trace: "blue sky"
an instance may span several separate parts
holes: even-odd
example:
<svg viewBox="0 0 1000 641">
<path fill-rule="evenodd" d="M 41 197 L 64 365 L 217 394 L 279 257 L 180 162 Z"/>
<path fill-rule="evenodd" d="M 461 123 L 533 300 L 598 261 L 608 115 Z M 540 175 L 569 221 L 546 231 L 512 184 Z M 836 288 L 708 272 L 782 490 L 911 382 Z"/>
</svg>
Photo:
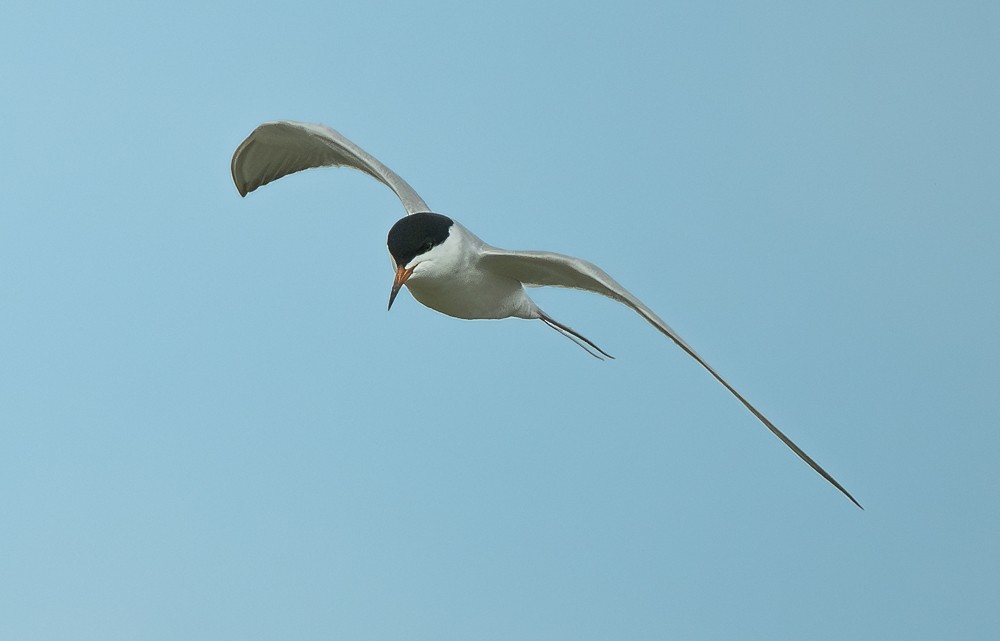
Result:
<svg viewBox="0 0 1000 641">
<path fill-rule="evenodd" d="M 7 9 L 0 30 L 4 165 L 0 179 L 0 638 L 11 639 L 961 639 L 986 638 L 998 630 L 998 430 L 1000 247 L 1000 11 L 995 3 L 503 3 L 487 9 L 463 3 L 163 4 L 151 8 L 100 2 L 73 5 L 20 2 Z M 333 125 L 402 175 L 432 205 L 499 247 L 557 250 L 591 259 L 642 298 L 867 507 L 861 512 L 790 453 L 701 368 L 628 309 L 578 292 L 534 290 L 541 306 L 618 357 L 599 363 L 537 322 L 459 322 L 423 308 L 405 293 L 385 312 L 392 275 L 384 235 L 403 211 L 390 191 L 358 172 L 323 170 L 294 175 L 240 200 L 228 174 L 231 153 L 253 126 L 275 118 Z"/>
</svg>

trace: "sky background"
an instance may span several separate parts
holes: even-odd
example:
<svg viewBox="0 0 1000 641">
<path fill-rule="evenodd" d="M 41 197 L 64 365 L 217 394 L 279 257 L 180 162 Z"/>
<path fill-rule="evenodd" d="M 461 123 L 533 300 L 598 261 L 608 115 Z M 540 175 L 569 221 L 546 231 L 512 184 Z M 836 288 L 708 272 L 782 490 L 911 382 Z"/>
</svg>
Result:
<svg viewBox="0 0 1000 641">
<path fill-rule="evenodd" d="M 1000 6 L 995 2 L 545 3 L 510 1 L 486 7 L 463 3 L 13 3 L 0 23 L 0 144 L 0 638 L 21 640 L 334 639 L 984 639 L 1000 631 L 1000 485 L 997 474 L 1000 367 Z M 322 122 L 339 130 L 403 176 L 435 208 L 499 247 L 561 251 L 595 261 L 643 300 L 860 500 L 862 512 L 793 455 L 696 363 L 625 307 L 578 291 L 532 290 L 540 305 L 617 357 L 600 363 L 536 321 L 459 322 L 422 307 L 405 293 L 385 312 L 392 276 L 384 235 L 404 211 L 390 191 L 357 171 L 317 170 L 288 177 L 241 200 L 228 175 L 231 152 L 258 123 L 278 118 Z"/>
</svg>

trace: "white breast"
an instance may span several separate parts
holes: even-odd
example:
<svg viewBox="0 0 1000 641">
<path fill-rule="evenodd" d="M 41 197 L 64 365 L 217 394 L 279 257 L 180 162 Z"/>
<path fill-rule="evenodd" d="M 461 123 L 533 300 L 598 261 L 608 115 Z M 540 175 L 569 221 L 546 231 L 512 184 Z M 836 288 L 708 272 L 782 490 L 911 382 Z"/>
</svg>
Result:
<svg viewBox="0 0 1000 641">
<path fill-rule="evenodd" d="M 485 243 L 461 225 L 455 222 L 447 241 L 414 260 L 415 268 L 406 285 L 415 299 L 423 305 L 450 316 L 465 319 L 498 319 L 510 317 L 537 318 L 537 308 L 526 294 L 520 281 L 483 269 L 479 260 Z"/>
</svg>

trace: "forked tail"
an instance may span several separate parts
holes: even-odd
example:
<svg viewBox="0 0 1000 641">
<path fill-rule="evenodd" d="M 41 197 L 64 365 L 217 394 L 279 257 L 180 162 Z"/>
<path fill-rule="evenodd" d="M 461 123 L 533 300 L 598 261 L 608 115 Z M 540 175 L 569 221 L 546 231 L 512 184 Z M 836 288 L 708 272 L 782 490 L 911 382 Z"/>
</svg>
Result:
<svg viewBox="0 0 1000 641">
<path fill-rule="evenodd" d="M 614 358 L 591 341 L 574 330 L 563 324 L 555 320 L 540 310 L 537 310 L 538 318 L 551 328 L 571 340 L 589 354 L 599 360 L 603 360 L 602 355 L 610 360 Z M 596 350 L 600 355 L 591 351 Z"/>
</svg>

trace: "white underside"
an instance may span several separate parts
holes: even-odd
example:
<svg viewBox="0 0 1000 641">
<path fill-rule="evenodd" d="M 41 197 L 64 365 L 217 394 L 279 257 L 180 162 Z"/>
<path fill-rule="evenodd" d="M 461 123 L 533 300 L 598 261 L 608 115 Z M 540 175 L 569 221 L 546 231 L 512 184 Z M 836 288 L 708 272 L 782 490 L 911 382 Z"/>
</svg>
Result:
<svg viewBox="0 0 1000 641">
<path fill-rule="evenodd" d="M 515 280 L 479 272 L 476 279 L 441 279 L 427 280 L 411 277 L 407 285 L 413 297 L 423 305 L 450 316 L 465 319 L 499 319 L 511 317 L 530 318 L 537 318 L 534 304 L 527 296 L 520 282 Z"/>
<path fill-rule="evenodd" d="M 480 265 L 481 249 L 486 244 L 456 222 L 446 242 L 415 260 L 416 266 L 406 285 L 415 299 L 422 304 L 444 314 L 461 319 L 499 319 L 513 317 L 532 319 L 538 318 L 538 308 L 528 296 L 519 280 L 496 273 Z"/>
</svg>

